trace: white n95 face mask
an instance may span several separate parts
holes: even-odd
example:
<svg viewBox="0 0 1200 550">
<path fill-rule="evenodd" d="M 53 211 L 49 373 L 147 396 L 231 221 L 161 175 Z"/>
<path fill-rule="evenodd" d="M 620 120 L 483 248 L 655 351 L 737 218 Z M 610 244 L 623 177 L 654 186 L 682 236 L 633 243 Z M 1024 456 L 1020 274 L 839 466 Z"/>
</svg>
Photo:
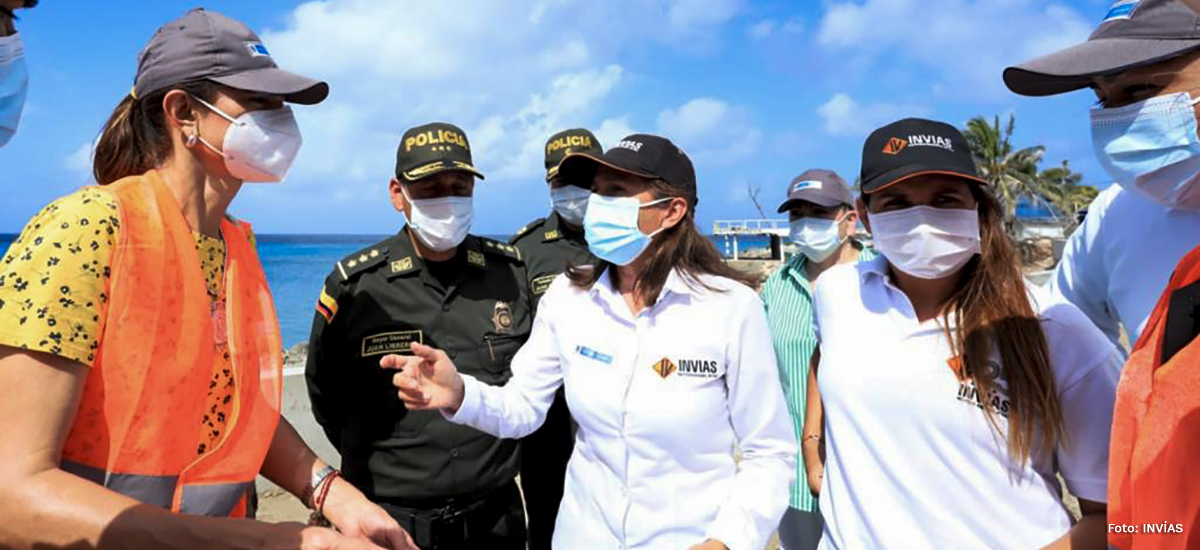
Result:
<svg viewBox="0 0 1200 550">
<path fill-rule="evenodd" d="M 901 210 L 870 214 L 869 219 L 875 246 L 895 268 L 915 277 L 926 279 L 938 279 L 951 275 L 963 266 L 976 254 L 980 253 L 980 235 L 978 213 L 975 209 L 943 209 L 926 206 L 918 206 Z"/>
<path fill-rule="evenodd" d="M 424 244 L 435 251 L 443 252 L 458 246 L 465 239 L 473 220 L 473 204 L 472 197 L 451 196 L 428 199 L 411 199 L 403 189 L 403 183 L 401 188 L 410 205 L 411 215 L 408 220 L 408 224 Z"/>
<path fill-rule="evenodd" d="M 589 198 L 591 194 L 590 190 L 573 185 L 564 185 L 566 186 L 550 189 L 553 209 L 566 221 L 572 225 L 577 226 L 582 225 L 587 210 Z"/>
<path fill-rule="evenodd" d="M 806 217 L 790 222 L 790 232 L 789 237 L 809 260 L 819 263 L 827 259 L 845 240 L 839 236 L 840 230 L 839 226 L 844 216 L 834 220 Z"/>
<path fill-rule="evenodd" d="M 217 148 L 202 138 L 198 138 L 201 143 L 224 158 L 226 168 L 232 176 L 246 182 L 274 183 L 282 181 L 286 176 L 303 142 L 301 134 L 290 107 L 286 106 L 275 109 L 246 112 L 236 118 L 230 116 L 202 99 L 194 99 L 231 123 L 225 134 L 222 149 Z"/>
<path fill-rule="evenodd" d="M 0 147 L 4 146 L 16 133 L 27 94 L 28 84 L 28 74 L 24 56 L 23 44 L 18 33 L 5 37 L 0 37 Z"/>
</svg>

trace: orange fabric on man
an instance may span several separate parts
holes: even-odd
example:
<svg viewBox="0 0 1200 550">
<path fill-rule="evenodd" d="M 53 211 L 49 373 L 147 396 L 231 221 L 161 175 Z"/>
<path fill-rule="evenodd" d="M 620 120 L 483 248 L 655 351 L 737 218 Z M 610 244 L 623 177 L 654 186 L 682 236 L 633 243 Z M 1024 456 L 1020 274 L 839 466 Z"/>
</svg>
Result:
<svg viewBox="0 0 1200 550">
<path fill-rule="evenodd" d="M 1109 543 L 1123 550 L 1180 550 L 1200 548 L 1200 440 L 1200 338 L 1195 338 L 1200 325 L 1200 250 L 1199 246 L 1181 260 L 1139 339 L 1123 372 L 1118 391 L 1111 442 L 1108 509 L 1109 519 Z"/>
</svg>

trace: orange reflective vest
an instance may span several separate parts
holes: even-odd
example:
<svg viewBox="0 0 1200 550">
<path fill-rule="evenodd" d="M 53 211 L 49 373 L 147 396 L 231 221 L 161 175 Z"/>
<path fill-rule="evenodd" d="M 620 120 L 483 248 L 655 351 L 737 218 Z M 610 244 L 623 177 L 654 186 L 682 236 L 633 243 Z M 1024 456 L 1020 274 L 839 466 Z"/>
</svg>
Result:
<svg viewBox="0 0 1200 550">
<path fill-rule="evenodd" d="M 1108 507 L 1109 543 L 1124 550 L 1171 550 L 1200 549 L 1200 338 L 1194 339 L 1165 363 L 1161 361 L 1169 300 L 1172 292 L 1200 280 L 1200 248 L 1196 248 L 1181 261 L 1158 305 L 1152 314 L 1123 371 L 1117 394 L 1109 464 Z"/>
<path fill-rule="evenodd" d="M 158 173 L 151 171 L 144 175 L 125 178 L 103 188 L 115 197 L 120 217 L 119 239 L 112 255 L 108 305 L 94 365 L 87 377 L 80 406 L 63 451 L 62 469 L 148 504 L 187 514 L 246 517 L 246 498 L 263 463 L 280 417 L 282 350 L 276 313 L 256 251 L 249 241 L 249 225 L 225 220 L 221 229 L 227 251 L 225 278 L 225 323 L 219 323 L 209 296 L 191 229 Z M 203 412 L 214 365 L 214 330 L 225 329 L 237 392 L 221 443 L 200 457 L 197 453 Z"/>
</svg>

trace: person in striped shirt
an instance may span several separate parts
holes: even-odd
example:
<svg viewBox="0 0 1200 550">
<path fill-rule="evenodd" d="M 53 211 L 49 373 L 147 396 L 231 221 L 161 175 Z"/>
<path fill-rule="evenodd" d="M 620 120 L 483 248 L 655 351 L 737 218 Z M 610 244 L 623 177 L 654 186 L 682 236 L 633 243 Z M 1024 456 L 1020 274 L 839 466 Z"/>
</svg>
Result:
<svg viewBox="0 0 1200 550">
<path fill-rule="evenodd" d="M 779 213 L 788 212 L 791 228 L 790 237 L 801 251 L 767 279 L 761 293 L 776 354 L 779 373 L 797 439 L 802 440 L 801 447 L 820 444 L 819 438 L 802 438 L 806 406 L 806 389 L 810 359 L 817 345 L 813 322 L 812 297 L 819 275 L 834 265 L 872 259 L 876 253 L 853 238 L 858 219 L 853 205 L 854 199 L 844 180 L 833 171 L 812 168 L 791 181 L 786 199 L 778 209 Z M 790 503 L 779 528 L 780 543 L 784 550 L 812 550 L 816 548 L 823 530 L 823 520 L 817 508 L 817 500 L 806 481 L 802 452 L 797 455 L 797 469 L 792 481 Z"/>
</svg>

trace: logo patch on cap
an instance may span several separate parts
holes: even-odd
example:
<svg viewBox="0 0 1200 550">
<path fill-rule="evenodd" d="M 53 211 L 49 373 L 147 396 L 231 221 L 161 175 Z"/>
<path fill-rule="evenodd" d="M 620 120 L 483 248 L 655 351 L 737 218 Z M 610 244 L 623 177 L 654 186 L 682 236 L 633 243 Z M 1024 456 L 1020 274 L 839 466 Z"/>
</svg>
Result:
<svg viewBox="0 0 1200 550">
<path fill-rule="evenodd" d="M 1102 22 L 1102 24 L 1117 19 L 1129 19 L 1142 0 L 1118 0 L 1112 4 Z"/>
<path fill-rule="evenodd" d="M 245 47 L 252 57 L 271 57 L 266 47 L 261 42 L 245 42 Z"/>
<path fill-rule="evenodd" d="M 894 138 L 889 139 L 882 151 L 884 154 L 895 155 L 907 147 L 908 143 L 907 141 L 901 138 Z"/>
<path fill-rule="evenodd" d="M 618 143 L 615 147 L 618 148 L 623 148 L 638 152 L 643 145 L 643 143 L 635 141 L 629 140 L 625 140 Z"/>
<path fill-rule="evenodd" d="M 816 189 L 822 189 L 823 185 L 822 181 L 816 180 L 806 180 L 804 181 L 796 182 L 791 189 L 790 193 L 794 193 L 799 191 L 803 189 L 811 188 Z"/>
</svg>

